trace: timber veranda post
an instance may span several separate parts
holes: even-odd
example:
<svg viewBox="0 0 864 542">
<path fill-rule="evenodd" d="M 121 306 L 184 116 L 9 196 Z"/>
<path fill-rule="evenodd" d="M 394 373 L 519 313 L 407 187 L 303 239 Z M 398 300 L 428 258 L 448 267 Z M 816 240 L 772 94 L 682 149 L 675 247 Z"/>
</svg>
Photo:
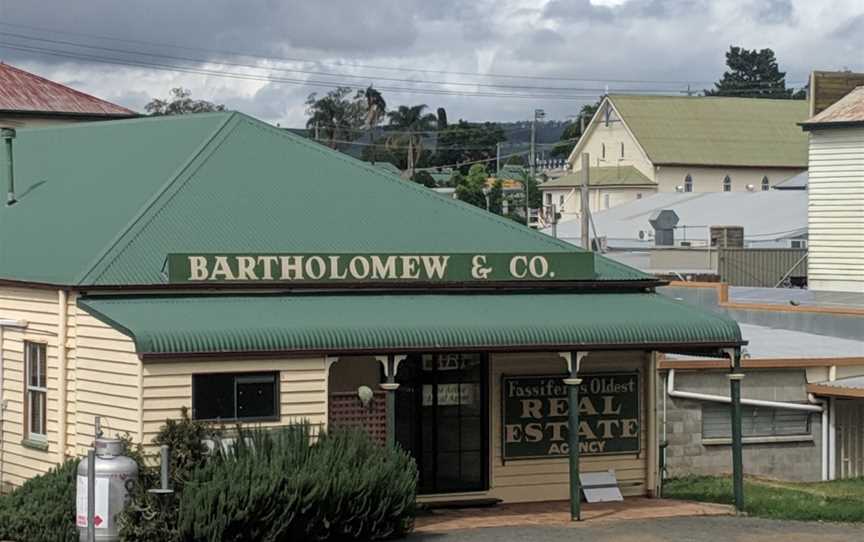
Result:
<svg viewBox="0 0 864 542">
<path fill-rule="evenodd" d="M 399 383 L 396 383 L 395 376 L 398 365 L 394 354 L 388 354 L 382 362 L 384 365 L 386 381 L 379 386 L 386 392 L 386 443 L 388 447 L 396 447 L 396 426 L 395 419 L 396 391 L 399 387 Z"/>
<path fill-rule="evenodd" d="M 741 385 L 744 375 L 741 371 L 741 350 L 737 348 L 729 352 L 731 364 L 731 371 L 728 376 L 730 383 L 730 395 L 732 446 L 733 478 L 733 492 L 736 511 L 740 514 L 744 512 L 743 450 L 741 394 Z"/>
<path fill-rule="evenodd" d="M 581 495 L 579 461 L 580 457 L 579 442 L 579 397 L 579 386 L 583 380 L 577 376 L 581 359 L 581 352 L 572 352 L 570 356 L 569 371 L 569 377 L 564 379 L 568 392 L 568 444 L 571 521 L 581 521 Z"/>
</svg>

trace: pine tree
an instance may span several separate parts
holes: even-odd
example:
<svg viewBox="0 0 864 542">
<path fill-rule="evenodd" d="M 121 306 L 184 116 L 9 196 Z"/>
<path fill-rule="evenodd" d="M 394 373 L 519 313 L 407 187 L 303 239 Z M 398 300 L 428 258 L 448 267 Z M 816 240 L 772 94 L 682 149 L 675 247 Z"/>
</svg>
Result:
<svg viewBox="0 0 864 542">
<path fill-rule="evenodd" d="M 804 99 L 801 92 L 795 93 L 793 88 L 786 88 L 786 73 L 779 70 L 779 66 L 774 52 L 769 48 L 758 50 L 751 50 L 731 45 L 729 50 L 726 54 L 726 63 L 729 68 L 715 85 L 715 89 L 703 91 L 706 96 L 720 96 L 781 99 Z"/>
</svg>

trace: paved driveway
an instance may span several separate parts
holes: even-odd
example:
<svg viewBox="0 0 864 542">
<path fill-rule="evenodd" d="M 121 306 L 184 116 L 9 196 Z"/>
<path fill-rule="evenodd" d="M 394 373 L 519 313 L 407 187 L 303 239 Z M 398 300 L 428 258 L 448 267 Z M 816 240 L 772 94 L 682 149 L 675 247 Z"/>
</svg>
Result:
<svg viewBox="0 0 864 542">
<path fill-rule="evenodd" d="M 712 517 L 682 517 L 646 520 L 624 520 L 613 522 L 584 523 L 574 526 L 495 527 L 445 532 L 427 532 L 410 536 L 407 542 L 562 542 L 566 541 L 617 542 L 658 542 L 662 541 L 691 542 L 814 542 L 849 542 L 864 541 L 864 525 L 811 523 L 716 516 Z"/>
</svg>

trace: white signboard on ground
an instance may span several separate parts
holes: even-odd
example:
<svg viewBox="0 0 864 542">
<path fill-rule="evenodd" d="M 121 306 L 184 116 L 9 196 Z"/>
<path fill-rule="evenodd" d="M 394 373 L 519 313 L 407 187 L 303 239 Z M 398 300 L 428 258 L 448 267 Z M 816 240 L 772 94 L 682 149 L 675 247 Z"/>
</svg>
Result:
<svg viewBox="0 0 864 542">
<path fill-rule="evenodd" d="M 580 482 L 587 502 L 591 503 L 598 502 L 623 501 L 623 497 L 620 491 L 614 471 L 611 469 L 605 472 L 588 472 L 580 474 Z"/>
</svg>

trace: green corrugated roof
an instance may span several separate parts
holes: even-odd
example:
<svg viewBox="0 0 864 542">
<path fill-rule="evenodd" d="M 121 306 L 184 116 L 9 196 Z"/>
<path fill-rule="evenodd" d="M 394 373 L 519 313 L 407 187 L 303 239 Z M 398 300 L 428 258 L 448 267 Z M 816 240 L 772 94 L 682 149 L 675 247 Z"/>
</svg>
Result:
<svg viewBox="0 0 864 542">
<path fill-rule="evenodd" d="M 808 117 L 808 103 L 804 100 L 779 100 L 750 98 L 623 95 L 609 95 L 610 99 L 654 165 L 671 164 L 807 168 L 808 159 L 808 138 L 797 125 Z"/>
<path fill-rule="evenodd" d="M 657 186 L 655 183 L 633 166 L 616 166 L 594 167 L 590 168 L 589 181 L 589 186 Z M 549 188 L 565 188 L 581 186 L 581 170 L 561 177 L 550 180 L 540 185 L 540 189 Z"/>
<path fill-rule="evenodd" d="M 100 298 L 80 298 L 78 306 L 133 338 L 138 354 L 188 354 L 374 351 L 380 353 L 390 351 L 476 349 L 626 348 L 698 351 L 741 344 L 740 328 L 732 319 L 656 294 L 535 294 L 439 295 L 284 295 Z"/>
<path fill-rule="evenodd" d="M 399 176 L 401 176 L 403 172 L 395 165 L 389 162 L 376 162 L 371 164 L 389 173 Z"/>
<path fill-rule="evenodd" d="M 289 253 L 294 252 L 546 252 L 575 250 L 573 246 L 459 201 L 446 199 L 415 183 L 406 182 L 365 163 L 236 112 L 71 125 L 61 128 L 21 129 L 15 142 L 16 183 L 21 201 L 12 207 L 0 206 L 0 279 L 72 285 L 144 285 L 165 283 L 164 264 L 168 253 L 207 252 Z M 649 275 L 599 256 L 595 267 L 599 280 L 640 280 Z"/>
</svg>

